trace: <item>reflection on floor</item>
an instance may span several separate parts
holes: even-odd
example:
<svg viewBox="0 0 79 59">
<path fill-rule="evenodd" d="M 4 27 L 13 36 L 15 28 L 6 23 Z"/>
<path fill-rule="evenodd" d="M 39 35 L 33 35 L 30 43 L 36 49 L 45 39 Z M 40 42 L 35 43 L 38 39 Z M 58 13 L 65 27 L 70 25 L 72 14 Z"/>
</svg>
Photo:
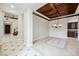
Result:
<svg viewBox="0 0 79 59">
<path fill-rule="evenodd" d="M 39 53 L 40 51 L 41 55 L 46 56 L 79 56 L 79 41 L 78 43 L 77 39 L 70 38 L 66 39 L 55 38 L 51 37 L 47 37 L 43 39 L 41 39 L 35 42 L 34 46 L 34 50 L 35 48 Z"/>
</svg>

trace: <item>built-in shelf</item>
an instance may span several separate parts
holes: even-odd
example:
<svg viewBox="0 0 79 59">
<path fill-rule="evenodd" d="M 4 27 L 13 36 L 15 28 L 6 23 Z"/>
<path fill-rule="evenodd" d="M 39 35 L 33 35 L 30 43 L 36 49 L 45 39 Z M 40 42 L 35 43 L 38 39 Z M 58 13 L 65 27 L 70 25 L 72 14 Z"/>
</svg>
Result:
<svg viewBox="0 0 79 59">
<path fill-rule="evenodd" d="M 77 38 L 78 36 L 78 22 L 70 22 L 72 23 L 68 23 L 68 30 L 67 35 L 68 37 Z"/>
<path fill-rule="evenodd" d="M 68 31 L 78 31 L 78 29 L 68 29 Z"/>
</svg>

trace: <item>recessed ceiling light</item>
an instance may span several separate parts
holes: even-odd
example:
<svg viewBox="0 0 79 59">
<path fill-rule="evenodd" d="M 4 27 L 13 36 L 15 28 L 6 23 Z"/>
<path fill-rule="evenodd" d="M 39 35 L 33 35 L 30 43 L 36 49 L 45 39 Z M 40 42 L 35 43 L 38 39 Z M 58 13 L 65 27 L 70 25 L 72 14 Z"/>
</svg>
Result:
<svg viewBox="0 0 79 59">
<path fill-rule="evenodd" d="M 11 8 L 14 8 L 14 5 L 10 5 Z"/>
</svg>

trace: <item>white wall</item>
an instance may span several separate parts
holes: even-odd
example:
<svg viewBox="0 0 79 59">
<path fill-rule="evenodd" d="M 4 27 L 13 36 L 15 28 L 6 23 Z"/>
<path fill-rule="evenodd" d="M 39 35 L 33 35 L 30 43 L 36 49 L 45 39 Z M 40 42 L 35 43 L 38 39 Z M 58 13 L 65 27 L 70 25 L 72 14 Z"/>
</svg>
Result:
<svg viewBox="0 0 79 59">
<path fill-rule="evenodd" d="M 60 19 L 58 21 L 54 20 L 55 21 L 49 21 L 49 28 L 50 26 L 49 31 L 49 36 L 62 38 L 67 38 L 67 23 L 72 22 L 77 22 L 78 21 L 78 17 L 76 16 L 74 17 L 72 17 Z M 62 26 L 61 28 L 52 28 L 52 25 L 57 22 L 63 25 Z"/>
<path fill-rule="evenodd" d="M 67 22 L 66 18 L 62 19 L 57 20 L 59 21 L 53 20 L 55 21 L 48 21 L 50 22 L 49 25 L 50 29 L 49 27 L 49 36 L 53 37 L 66 38 L 67 36 Z M 57 23 L 57 22 L 63 25 L 62 26 L 61 28 L 52 28 L 52 25 L 56 23 Z"/>
<path fill-rule="evenodd" d="M 49 23 L 48 21 L 35 15 L 33 15 L 33 36 L 34 40 L 40 39 L 45 37 L 48 36 Z"/>
<path fill-rule="evenodd" d="M 60 19 L 58 21 L 54 20 L 52 21 L 48 21 L 37 16 L 33 15 L 33 32 L 34 40 L 43 38 L 47 36 L 55 37 L 62 38 L 67 38 L 67 23 L 72 22 L 78 22 L 78 16 L 66 18 Z M 56 23 L 57 22 L 63 25 L 62 26 L 61 28 L 52 28 L 52 25 Z M 78 36 L 79 36 L 79 35 L 78 34 Z"/>
<path fill-rule="evenodd" d="M 74 17 L 67 18 L 68 20 L 67 19 L 68 24 L 70 22 L 78 22 L 78 16 L 74 16 Z"/>
<path fill-rule="evenodd" d="M 3 20 L 4 12 L 3 14 L 2 10 L 0 10 L 0 43 L 1 43 L 3 36 Z"/>
</svg>

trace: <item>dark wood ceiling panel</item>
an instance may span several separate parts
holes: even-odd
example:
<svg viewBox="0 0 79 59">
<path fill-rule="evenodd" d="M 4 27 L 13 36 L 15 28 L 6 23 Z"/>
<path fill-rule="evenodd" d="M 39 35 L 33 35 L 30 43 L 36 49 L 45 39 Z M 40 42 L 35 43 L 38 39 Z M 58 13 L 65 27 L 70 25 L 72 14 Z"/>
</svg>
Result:
<svg viewBox="0 0 79 59">
<path fill-rule="evenodd" d="M 52 18 L 60 16 L 58 15 L 60 14 L 57 13 L 53 14 L 47 17 Z"/>
<path fill-rule="evenodd" d="M 71 3 L 52 3 L 55 4 L 56 7 L 60 7 L 59 8 L 67 5 Z"/>
<path fill-rule="evenodd" d="M 58 12 L 56 11 L 50 10 L 52 11 L 46 12 L 48 13 L 43 13 L 44 15 L 49 16 Z"/>
<path fill-rule="evenodd" d="M 51 7 L 49 3 L 45 5 L 37 10 L 39 12 L 44 13 L 49 11 L 53 9 L 49 7 Z"/>
<path fill-rule="evenodd" d="M 62 16 L 71 14 L 75 13 L 76 9 L 77 9 L 78 3 L 49 3 L 45 5 L 37 10 L 36 11 L 48 17 L 49 18 L 53 18 Z"/>
<path fill-rule="evenodd" d="M 48 16 L 57 12 L 54 7 L 53 5 L 51 9 L 51 4 L 49 3 L 45 5 L 44 6 L 37 10 L 35 10 L 42 14 L 48 17 Z"/>
<path fill-rule="evenodd" d="M 56 6 L 56 7 L 59 12 L 63 11 L 76 9 L 78 4 L 64 4 L 64 5 L 60 7 L 58 6 Z"/>
<path fill-rule="evenodd" d="M 60 12 L 61 17 L 62 16 L 72 14 L 76 12 L 73 10 L 67 10 L 69 11 L 64 11 Z"/>
</svg>

